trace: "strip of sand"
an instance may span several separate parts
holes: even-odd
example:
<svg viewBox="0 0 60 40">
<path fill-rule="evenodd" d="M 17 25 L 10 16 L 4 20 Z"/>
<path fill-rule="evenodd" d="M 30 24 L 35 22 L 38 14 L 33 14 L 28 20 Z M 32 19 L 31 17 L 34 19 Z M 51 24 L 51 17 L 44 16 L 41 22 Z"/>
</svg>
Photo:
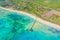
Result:
<svg viewBox="0 0 60 40">
<path fill-rule="evenodd" d="M 15 10 L 2 7 L 0 7 L 0 9 L 8 10 L 9 11 L 16 12 L 21 14 L 26 15 L 32 18 L 41 23 L 49 26 L 50 27 L 57 28 L 55 29 L 60 29 L 60 26 L 52 23 L 44 20 L 35 16 L 25 12 L 21 11 L 19 11 Z"/>
</svg>

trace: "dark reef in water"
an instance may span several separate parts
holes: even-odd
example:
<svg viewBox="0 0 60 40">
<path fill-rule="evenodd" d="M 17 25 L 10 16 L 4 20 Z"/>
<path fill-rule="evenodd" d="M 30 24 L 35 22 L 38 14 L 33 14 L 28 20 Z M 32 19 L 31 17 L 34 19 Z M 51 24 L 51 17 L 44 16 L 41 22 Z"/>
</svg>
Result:
<svg viewBox="0 0 60 40">
<path fill-rule="evenodd" d="M 29 24 L 33 23 L 33 19 L 25 15 L 19 14 L 18 14 L 15 12 L 10 12 L 5 10 L 1 10 L 0 8 L 0 40 L 13 40 L 11 39 L 14 38 L 15 35 L 19 35 L 18 34 L 23 32 L 26 31 L 25 28 L 28 27 Z M 2 38 L 3 38 L 4 39 L 2 39 Z"/>
</svg>

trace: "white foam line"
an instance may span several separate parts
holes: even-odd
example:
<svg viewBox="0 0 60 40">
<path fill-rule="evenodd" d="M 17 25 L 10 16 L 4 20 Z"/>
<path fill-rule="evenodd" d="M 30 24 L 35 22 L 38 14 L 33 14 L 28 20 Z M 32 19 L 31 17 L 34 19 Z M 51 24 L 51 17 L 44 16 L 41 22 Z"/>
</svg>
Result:
<svg viewBox="0 0 60 40">
<path fill-rule="evenodd" d="M 60 26 L 47 21 L 43 20 L 42 19 L 37 17 L 25 12 L 21 11 L 19 11 L 15 10 L 2 7 L 0 7 L 0 9 L 8 10 L 14 12 L 15 12 L 26 15 L 32 18 L 41 23 L 49 26 L 50 27 L 57 28 L 55 29 L 60 29 Z"/>
</svg>

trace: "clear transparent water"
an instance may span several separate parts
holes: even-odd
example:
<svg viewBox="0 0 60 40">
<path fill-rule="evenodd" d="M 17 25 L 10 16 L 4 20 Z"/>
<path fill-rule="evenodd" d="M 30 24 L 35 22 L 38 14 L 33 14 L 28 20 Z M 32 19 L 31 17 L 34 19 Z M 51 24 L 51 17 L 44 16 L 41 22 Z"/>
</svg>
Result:
<svg viewBox="0 0 60 40">
<path fill-rule="evenodd" d="M 19 14 L 18 14 L 15 12 L 8 11 L 3 9 L 0 9 L 0 40 L 60 40 L 60 30 L 56 29 L 53 28 L 43 24 L 36 21 L 36 22 L 32 29 L 34 31 L 30 31 L 29 29 L 33 24 L 35 20 L 34 19 L 22 14 L 23 13 Z"/>
</svg>

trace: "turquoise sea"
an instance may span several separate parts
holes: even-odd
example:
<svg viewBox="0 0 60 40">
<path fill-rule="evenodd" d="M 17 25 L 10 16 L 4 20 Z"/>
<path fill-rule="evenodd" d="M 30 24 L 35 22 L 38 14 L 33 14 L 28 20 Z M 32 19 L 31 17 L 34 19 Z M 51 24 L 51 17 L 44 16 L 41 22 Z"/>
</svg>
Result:
<svg viewBox="0 0 60 40">
<path fill-rule="evenodd" d="M 32 18 L 31 17 L 22 14 L 22 13 L 17 13 L 17 12 L 8 11 L 8 10 L 2 9 L 0 8 L 0 40 L 60 40 L 60 30 L 57 29 L 55 29 L 51 27 L 43 24 L 44 24 L 40 23 Z M 33 28 L 31 29 L 31 27 Z M 33 24 L 34 24 L 34 27 Z M 36 21 L 36 22 L 35 21 Z M 34 23 L 35 23 L 35 24 Z M 32 27 L 33 26 L 33 27 Z M 31 29 L 31 30 L 30 30 Z"/>
</svg>

